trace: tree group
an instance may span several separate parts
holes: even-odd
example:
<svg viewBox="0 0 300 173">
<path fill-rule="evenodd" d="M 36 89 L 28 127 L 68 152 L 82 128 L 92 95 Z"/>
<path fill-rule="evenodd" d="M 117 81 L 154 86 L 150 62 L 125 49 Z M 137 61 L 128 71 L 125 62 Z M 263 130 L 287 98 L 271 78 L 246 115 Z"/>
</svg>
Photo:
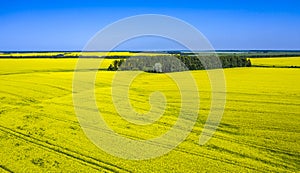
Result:
<svg viewBox="0 0 300 173">
<path fill-rule="evenodd" d="M 217 57 L 214 55 L 203 56 L 189 55 L 174 55 L 176 56 L 168 55 L 164 56 L 140 56 L 130 57 L 125 59 L 115 60 L 113 62 L 107 69 L 111 71 L 122 70 L 139 70 L 149 72 L 154 72 L 158 73 L 163 72 L 174 72 L 190 70 L 196 70 L 211 69 L 222 68 L 245 67 L 250 67 L 251 63 L 250 59 L 233 55 L 229 56 L 221 56 Z"/>
</svg>

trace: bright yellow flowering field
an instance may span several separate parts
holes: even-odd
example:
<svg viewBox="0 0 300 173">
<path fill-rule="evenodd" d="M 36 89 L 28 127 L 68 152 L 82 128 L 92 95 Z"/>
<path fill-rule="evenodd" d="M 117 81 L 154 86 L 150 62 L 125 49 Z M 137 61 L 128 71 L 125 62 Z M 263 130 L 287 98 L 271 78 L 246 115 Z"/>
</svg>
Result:
<svg viewBox="0 0 300 173">
<path fill-rule="evenodd" d="M 210 85 L 206 71 L 192 71 L 192 74 L 197 82 L 200 96 L 200 113 L 195 126 L 187 139 L 173 150 L 165 155 L 157 158 L 140 161 L 125 160 L 110 155 L 96 147 L 85 135 L 80 126 L 74 111 L 72 99 L 72 86 L 73 72 L 77 59 L 0 59 L 0 147 L 1 169 L 16 172 L 24 172 L 28 171 L 37 172 L 96 172 L 100 171 L 127 172 L 143 172 L 169 170 L 176 172 L 195 172 L 208 170 L 212 172 L 245 172 L 249 171 L 260 172 L 296 172 L 300 170 L 300 84 L 299 80 L 300 69 L 288 68 L 270 68 L 252 67 L 224 69 L 226 80 L 226 105 L 224 115 L 216 132 L 209 142 L 202 146 L 198 144 L 200 134 L 209 111 L 211 94 L 210 93 Z M 179 95 L 177 85 L 164 74 L 142 73 L 132 82 L 131 89 L 129 93 L 131 103 L 137 112 L 144 112 L 150 109 L 149 100 L 149 93 L 159 89 L 167 99 L 169 104 L 163 118 L 152 125 L 139 128 L 118 117 L 110 97 L 111 81 L 116 72 L 106 71 L 99 71 L 96 80 L 96 92 L 98 106 L 111 128 L 121 135 L 131 138 L 145 139 L 162 134 L 169 130 L 176 120 L 180 105 L 178 101 Z M 104 69 L 113 61 L 108 59 L 103 66 Z M 186 72 L 179 72 L 172 75 L 179 75 Z M 91 73 L 87 70 L 80 73 Z M 96 60 L 90 59 L 91 63 Z"/>
</svg>

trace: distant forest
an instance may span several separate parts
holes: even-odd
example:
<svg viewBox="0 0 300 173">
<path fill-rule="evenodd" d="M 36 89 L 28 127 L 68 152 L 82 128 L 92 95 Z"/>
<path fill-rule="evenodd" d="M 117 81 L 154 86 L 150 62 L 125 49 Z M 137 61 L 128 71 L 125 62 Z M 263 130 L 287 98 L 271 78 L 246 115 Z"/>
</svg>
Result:
<svg viewBox="0 0 300 173">
<path fill-rule="evenodd" d="M 212 55 L 208 56 L 186 56 L 177 55 L 173 56 L 139 56 L 122 59 L 114 60 L 112 64 L 108 68 L 109 71 L 124 70 L 126 71 L 131 70 L 138 70 L 148 72 L 164 73 L 165 72 L 174 72 L 192 70 L 198 70 L 211 69 L 222 68 L 245 67 L 250 67 L 251 63 L 250 59 L 243 57 L 233 55 L 219 56 L 218 55 L 219 61 L 216 61 L 217 57 Z"/>
</svg>

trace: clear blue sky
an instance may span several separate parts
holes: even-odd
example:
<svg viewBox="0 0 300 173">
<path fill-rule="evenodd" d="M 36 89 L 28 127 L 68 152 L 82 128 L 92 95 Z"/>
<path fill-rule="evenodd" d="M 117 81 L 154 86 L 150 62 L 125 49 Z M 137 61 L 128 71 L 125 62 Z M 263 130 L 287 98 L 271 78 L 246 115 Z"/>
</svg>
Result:
<svg viewBox="0 0 300 173">
<path fill-rule="evenodd" d="M 10 0 L 1 2 L 0 20 L 1 24 L 0 31 L 0 50 L 4 51 L 17 50 L 81 50 L 92 36 L 98 31 L 107 25 L 120 19 L 134 15 L 143 14 L 162 14 L 172 16 L 184 20 L 199 29 L 208 39 L 212 44 L 215 49 L 279 49 L 300 50 L 300 1 L 294 0 L 277 1 L 275 0 L 266 1 L 260 0 L 244 1 L 232 0 L 216 1 L 218 0 L 192 1 L 187 0 L 181 1 L 162 0 L 140 1 L 133 1 L 95 0 L 91 1 L 87 0 L 83 1 L 69 0 L 47 0 L 39 1 L 35 0 L 29 1 Z M 156 40 L 159 44 L 152 45 L 150 40 L 144 40 L 145 44 L 135 44 L 135 49 L 155 49 L 159 47 L 167 49 L 172 48 L 176 49 L 175 45 Z M 123 45 L 122 49 L 131 48 Z"/>
</svg>

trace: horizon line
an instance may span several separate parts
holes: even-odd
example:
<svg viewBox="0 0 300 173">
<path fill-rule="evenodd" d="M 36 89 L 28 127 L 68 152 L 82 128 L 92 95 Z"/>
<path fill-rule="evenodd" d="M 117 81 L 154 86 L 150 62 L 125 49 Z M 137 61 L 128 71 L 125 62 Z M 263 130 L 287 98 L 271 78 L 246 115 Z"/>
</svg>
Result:
<svg viewBox="0 0 300 173">
<path fill-rule="evenodd" d="M 169 50 L 165 49 L 167 50 L 110 50 L 112 51 L 106 50 L 93 50 L 89 51 L 77 50 L 0 50 L 1 53 L 5 53 L 22 52 L 250 52 L 254 51 L 265 52 L 269 51 L 276 52 L 300 52 L 300 49 L 225 49 L 207 50 L 183 50 L 185 49 L 179 50 L 174 49 L 176 50 L 171 49 Z"/>
</svg>

